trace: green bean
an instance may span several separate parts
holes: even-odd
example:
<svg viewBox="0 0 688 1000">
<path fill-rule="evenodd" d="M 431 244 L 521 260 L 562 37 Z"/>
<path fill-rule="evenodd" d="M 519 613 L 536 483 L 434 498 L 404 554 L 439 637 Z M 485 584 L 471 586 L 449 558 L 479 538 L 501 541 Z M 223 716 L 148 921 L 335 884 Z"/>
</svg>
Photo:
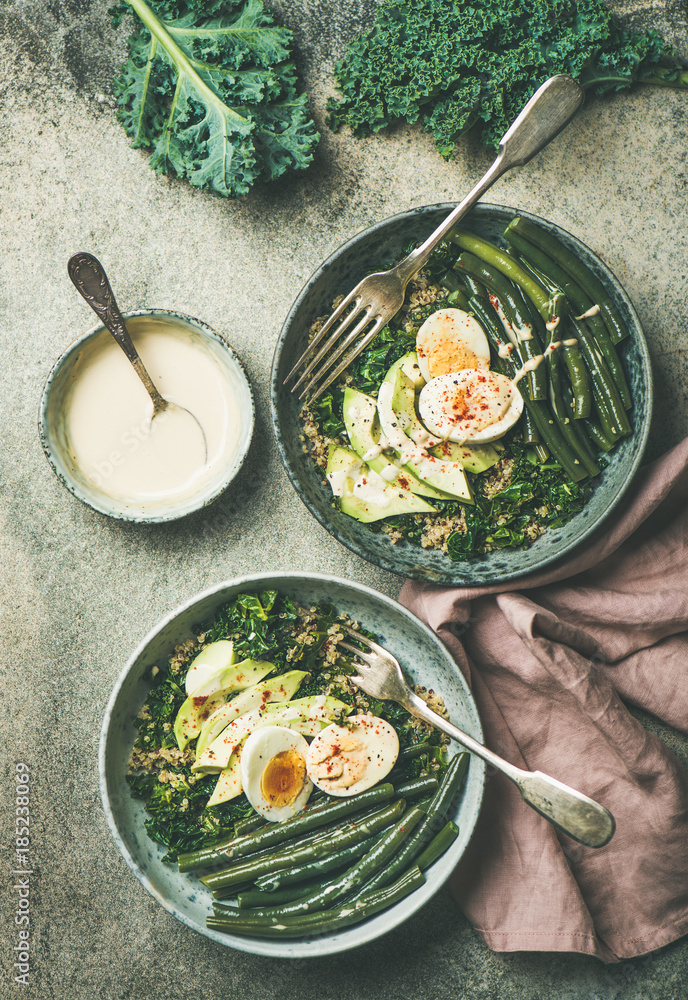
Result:
<svg viewBox="0 0 688 1000">
<path fill-rule="evenodd" d="M 416 863 L 419 868 L 424 871 L 440 857 L 451 845 L 457 837 L 459 833 L 459 828 L 454 822 L 449 820 L 442 829 L 433 839 L 418 857 Z"/>
<path fill-rule="evenodd" d="M 608 439 L 597 422 L 593 418 L 589 418 L 584 421 L 584 425 L 590 439 L 595 446 L 603 451 L 608 452 L 612 450 L 614 446 L 613 442 Z"/>
<path fill-rule="evenodd" d="M 265 818 L 256 813 L 256 814 L 243 818 L 235 822 L 234 827 L 234 832 L 235 838 L 251 833 L 259 828 L 267 825 Z"/>
<path fill-rule="evenodd" d="M 540 436 L 534 423 L 530 411 L 526 409 L 523 415 L 524 416 L 523 427 L 523 441 L 527 444 L 536 445 L 540 443 Z"/>
<path fill-rule="evenodd" d="M 257 878 L 282 868 L 287 868 L 326 856 L 335 851 L 368 838 L 390 824 L 398 820 L 405 806 L 404 800 L 399 800 L 375 811 L 370 815 L 351 823 L 329 836 L 325 836 L 305 847 L 291 846 L 279 853 L 255 860 L 248 858 L 228 868 L 201 877 L 201 881 L 210 889 L 217 898 L 231 894 L 232 887 Z"/>
<path fill-rule="evenodd" d="M 543 349 L 538 335 L 531 318 L 524 310 L 521 296 L 496 268 L 487 267 L 481 259 L 469 253 L 462 253 L 459 257 L 456 266 L 461 267 L 489 288 L 497 298 L 513 334 L 517 349 L 524 365 L 528 361 L 537 364 L 537 359 L 541 358 Z M 546 380 L 544 370 L 538 366 L 527 372 L 530 399 L 537 400 L 545 399 L 547 395 Z"/>
<path fill-rule="evenodd" d="M 411 745 L 400 752 L 397 758 L 396 766 L 403 765 L 416 758 L 431 751 L 435 753 L 439 748 L 426 740 Z"/>
<path fill-rule="evenodd" d="M 631 432 L 631 428 L 615 384 L 590 333 L 577 321 L 572 318 L 571 322 L 576 332 L 583 356 L 590 372 L 594 398 L 602 421 L 603 429 L 606 435 L 615 432 L 614 440 Z M 492 244 L 466 233 L 456 233 L 450 238 L 459 245 L 475 253 L 512 279 L 531 299 L 543 318 L 547 319 L 549 298 L 541 285 L 507 254 L 503 253 Z M 551 448 L 560 465 L 561 460 Z"/>
<path fill-rule="evenodd" d="M 354 902 L 368 891 L 382 887 L 390 882 L 411 865 L 415 863 L 418 856 L 431 841 L 439 823 L 443 822 L 457 797 L 463 788 L 470 760 L 469 753 L 459 753 L 451 761 L 440 786 L 429 806 L 424 820 L 420 824 L 417 829 L 386 867 L 370 880 L 350 901 Z"/>
<path fill-rule="evenodd" d="M 256 886 L 260 889 L 270 892 L 284 888 L 294 884 L 312 879 L 343 867 L 348 863 L 365 855 L 372 848 L 374 837 L 334 852 L 324 857 L 269 874 L 256 879 Z"/>
<path fill-rule="evenodd" d="M 382 867 L 387 865 L 397 852 L 402 844 L 425 814 L 423 810 L 416 806 L 406 811 L 393 827 L 383 834 L 365 856 L 339 876 L 336 880 L 305 898 L 284 906 L 267 908 L 257 912 L 259 916 L 280 916 L 295 915 L 324 909 L 345 896 L 364 883 Z"/>
<path fill-rule="evenodd" d="M 208 867 L 219 862 L 235 859 L 299 836 L 303 833 L 323 826 L 392 797 L 394 791 L 391 783 L 383 783 L 356 796 L 338 801 L 333 803 L 329 801 L 306 810 L 291 819 L 279 824 L 270 824 L 269 828 L 228 842 L 220 847 L 216 846 L 180 855 L 178 861 L 179 870 L 183 872 Z"/>
<path fill-rule="evenodd" d="M 436 777 L 430 776 L 426 776 L 409 780 L 402 783 L 394 783 L 395 794 L 408 800 L 421 797 L 428 794 L 436 791 L 439 783 Z"/>
<path fill-rule="evenodd" d="M 275 891 L 257 890 L 247 890 L 237 894 L 237 906 L 242 910 L 253 908 L 262 908 L 291 902 L 305 897 L 317 889 L 323 888 L 331 879 L 298 883 L 290 887 Z M 234 909 L 222 901 L 214 900 L 213 905 L 213 910 L 218 913 L 222 913 L 225 908 Z"/>
<path fill-rule="evenodd" d="M 514 246 L 525 259 L 531 258 L 541 272 L 561 288 L 577 312 L 581 314 L 577 320 L 588 320 L 593 335 L 609 369 L 625 408 L 632 406 L 630 392 L 621 363 L 604 321 L 595 312 L 595 307 L 600 308 L 572 278 L 569 274 L 550 259 L 528 240 L 524 238 L 516 230 L 507 228 L 504 235 Z"/>
<path fill-rule="evenodd" d="M 539 283 L 532 278 L 517 261 L 492 244 L 464 231 L 456 230 L 450 235 L 449 239 L 466 251 L 470 252 L 498 270 L 521 288 L 524 292 L 535 304 L 544 319 L 547 315 L 547 305 L 549 296 L 542 289 Z"/>
<path fill-rule="evenodd" d="M 546 356 L 549 381 L 550 406 L 564 438 L 590 476 L 599 474 L 599 468 L 589 454 L 588 448 L 570 416 L 570 409 L 565 403 L 561 381 L 558 349 L 561 342 L 554 338 L 560 321 L 564 303 L 564 293 L 559 293 L 552 298 L 550 321 L 551 337 L 546 352 Z"/>
<path fill-rule="evenodd" d="M 561 351 L 564 358 L 574 398 L 572 410 L 575 419 L 582 419 L 590 415 L 592 398 L 589 376 L 579 348 L 577 339 L 566 335 L 562 328 L 561 335 Z M 543 288 L 550 297 L 561 290 L 560 286 L 535 267 L 531 261 L 522 257 L 518 258 L 521 265 Z"/>
<path fill-rule="evenodd" d="M 592 270 L 577 257 L 565 248 L 556 237 L 543 231 L 539 226 L 518 216 L 508 224 L 507 231 L 518 233 L 542 248 L 573 277 L 599 307 L 610 336 L 614 345 L 628 336 L 628 329 L 615 304 L 602 284 Z"/>
<path fill-rule="evenodd" d="M 302 937 L 315 934 L 322 935 L 333 933 L 345 927 L 362 921 L 392 906 L 423 885 L 426 880 L 416 865 L 395 882 L 384 889 L 361 898 L 357 906 L 345 904 L 333 909 L 291 917 L 260 918 L 244 916 L 242 911 L 237 910 L 234 917 L 225 915 L 206 918 L 208 928 L 226 932 L 268 938 L 279 938 Z"/>
<path fill-rule="evenodd" d="M 546 403 L 542 401 L 532 401 L 518 382 L 517 387 L 541 437 L 554 458 L 573 481 L 579 481 L 587 476 L 587 472 L 571 453 L 554 420 Z M 477 296 L 473 296 L 470 301 L 472 310 L 485 331 L 496 352 L 506 347 L 503 340 L 504 334 L 490 305 Z M 515 373 L 513 363 L 503 355 L 498 357 L 495 367 L 513 380 Z"/>
</svg>

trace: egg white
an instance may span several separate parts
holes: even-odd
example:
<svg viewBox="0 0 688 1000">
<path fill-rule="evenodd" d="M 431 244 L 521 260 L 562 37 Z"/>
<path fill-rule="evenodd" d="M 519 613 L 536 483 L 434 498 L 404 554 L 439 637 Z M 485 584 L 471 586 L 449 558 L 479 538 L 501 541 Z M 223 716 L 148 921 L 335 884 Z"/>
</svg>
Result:
<svg viewBox="0 0 688 1000">
<path fill-rule="evenodd" d="M 371 787 L 384 778 L 394 766 L 399 752 L 399 742 L 397 733 L 389 723 L 378 717 L 370 715 L 349 716 L 346 726 L 332 724 L 324 729 L 311 743 L 306 760 L 308 774 L 313 783 L 332 796 L 343 797 L 353 796 Z"/>
<path fill-rule="evenodd" d="M 523 412 L 523 399 L 517 387 L 504 375 L 484 369 L 468 369 L 440 376 L 425 384 L 417 401 L 420 418 L 431 433 L 443 439 L 462 444 L 478 444 L 492 442 L 503 436 L 516 422 Z"/>
<path fill-rule="evenodd" d="M 282 726 L 266 726 L 254 731 L 246 740 L 241 755 L 241 782 L 247 798 L 255 810 L 267 820 L 274 822 L 287 820 L 303 810 L 313 789 L 313 784 L 307 775 L 304 775 L 304 782 L 293 802 L 278 807 L 265 797 L 261 785 L 264 772 L 267 766 L 277 754 L 290 750 L 297 751 L 306 760 L 309 744 L 301 734 Z"/>
</svg>

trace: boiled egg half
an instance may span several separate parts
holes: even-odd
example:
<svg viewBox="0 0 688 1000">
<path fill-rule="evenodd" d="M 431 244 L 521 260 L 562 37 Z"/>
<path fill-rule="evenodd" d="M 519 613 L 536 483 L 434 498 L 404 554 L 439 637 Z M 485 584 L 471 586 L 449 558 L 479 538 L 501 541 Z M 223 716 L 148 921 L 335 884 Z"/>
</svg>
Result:
<svg viewBox="0 0 688 1000">
<path fill-rule="evenodd" d="M 370 715 L 357 715 L 348 717 L 346 725 L 330 724 L 312 742 L 308 750 L 306 761 L 307 772 L 313 783 L 332 796 L 343 797 L 355 795 L 373 786 L 387 775 L 396 761 L 399 751 L 399 740 L 396 732 L 390 724 L 381 718 Z"/>
<path fill-rule="evenodd" d="M 517 421 L 523 410 L 523 398 L 511 379 L 499 373 L 483 368 L 466 368 L 459 371 L 435 377 L 422 388 L 418 401 L 418 411 L 421 419 L 430 432 L 440 438 L 459 443 L 473 444 L 488 443 L 504 435 Z"/>
<path fill-rule="evenodd" d="M 295 815 L 304 808 L 313 789 L 313 784 L 307 775 L 306 758 L 309 749 L 307 741 L 301 734 L 281 726 L 267 726 L 253 732 L 246 740 L 241 755 L 241 779 L 244 792 L 254 809 L 268 821 L 284 821 Z"/>
<path fill-rule="evenodd" d="M 445 308 L 432 313 L 424 322 L 419 329 L 416 336 L 416 347 L 419 367 L 425 381 L 429 382 L 436 377 L 467 368 L 490 368 L 490 350 L 486 335 L 474 316 L 460 309 L 454 308 Z"/>
</svg>

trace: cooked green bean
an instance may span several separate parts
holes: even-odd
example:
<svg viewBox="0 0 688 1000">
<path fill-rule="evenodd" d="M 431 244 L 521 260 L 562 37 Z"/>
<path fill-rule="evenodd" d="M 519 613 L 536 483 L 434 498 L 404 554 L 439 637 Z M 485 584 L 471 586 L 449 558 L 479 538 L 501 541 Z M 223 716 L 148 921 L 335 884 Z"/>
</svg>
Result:
<svg viewBox="0 0 688 1000">
<path fill-rule="evenodd" d="M 409 780 L 402 783 L 394 783 L 395 794 L 408 800 L 422 797 L 433 793 L 437 790 L 439 783 L 436 777 L 430 776 L 426 776 Z"/>
<path fill-rule="evenodd" d="M 399 819 L 405 806 L 404 800 L 399 800 L 377 810 L 367 817 L 351 823 L 335 832 L 303 847 L 292 845 L 279 853 L 255 860 L 247 858 L 228 868 L 201 877 L 201 881 L 209 888 L 217 898 L 231 894 L 232 887 L 268 874 L 277 869 L 290 867 L 326 856 L 334 851 L 367 838 Z"/>
<path fill-rule="evenodd" d="M 317 889 L 324 887 L 332 879 L 325 879 L 302 883 L 298 883 L 289 887 L 275 891 L 269 891 L 258 889 L 246 890 L 237 894 L 237 906 L 244 911 L 251 908 L 262 908 L 292 902 L 304 897 Z M 220 913 L 227 909 L 234 910 L 229 905 L 218 900 L 213 900 L 213 911 Z"/>
<path fill-rule="evenodd" d="M 517 230 L 506 228 L 504 235 L 526 260 L 531 259 L 538 269 L 564 292 L 576 312 L 580 314 L 577 318 L 588 322 L 594 337 L 609 369 L 625 408 L 629 408 L 631 404 L 630 392 L 621 363 L 604 321 L 596 314 L 600 308 L 599 303 L 594 302 L 567 272 L 530 242 L 519 234 Z"/>
<path fill-rule="evenodd" d="M 485 265 L 484 261 L 470 253 L 463 253 L 459 256 L 456 266 L 464 269 L 476 279 L 489 288 L 496 297 L 503 312 L 507 323 L 513 334 L 514 341 L 524 366 L 530 361 L 535 367 L 527 371 L 527 376 L 530 398 L 534 400 L 547 399 L 546 377 L 544 370 L 537 359 L 542 359 L 543 347 L 530 315 L 524 310 L 521 295 L 507 279 L 496 269 Z"/>
<path fill-rule="evenodd" d="M 255 916 L 264 917 L 274 917 L 293 916 L 325 909 L 369 880 L 381 867 L 386 866 L 398 851 L 401 844 L 408 839 L 410 833 L 425 815 L 424 811 L 417 807 L 412 807 L 394 824 L 360 860 L 332 882 L 302 899 L 280 906 L 274 906 L 255 911 Z"/>
<path fill-rule="evenodd" d="M 207 928 L 244 935 L 271 938 L 303 937 L 316 934 L 325 935 L 362 921 L 392 906 L 423 885 L 426 880 L 417 866 L 408 871 L 395 882 L 384 889 L 361 898 L 357 906 L 344 904 L 334 909 L 292 917 L 259 918 L 244 916 L 244 911 L 237 910 L 235 916 L 215 916 L 207 918 Z"/>
<path fill-rule="evenodd" d="M 588 477 L 586 470 L 571 452 L 554 421 L 548 406 L 544 401 L 531 401 L 527 392 L 517 383 L 526 408 L 530 414 L 543 442 L 548 448 L 554 458 L 574 482 Z M 503 350 L 507 346 L 504 341 L 505 335 L 489 302 L 485 302 L 479 297 L 474 295 L 470 300 L 471 308 L 484 330 L 488 338 L 498 355 L 495 367 L 513 380 L 515 373 L 515 367 L 508 357 L 504 355 Z"/>
<path fill-rule="evenodd" d="M 237 820 L 234 825 L 234 833 L 236 838 L 254 832 L 258 829 L 267 825 L 265 818 L 259 814 L 256 814 Z"/>
<path fill-rule="evenodd" d="M 416 863 L 419 868 L 424 871 L 440 857 L 451 845 L 457 837 L 459 833 L 459 827 L 450 819 L 422 852 L 418 857 Z"/>
<path fill-rule="evenodd" d="M 364 841 L 356 843 L 329 854 L 324 857 L 256 878 L 256 885 L 260 890 L 265 890 L 269 893 L 309 879 L 316 879 L 320 876 L 344 867 L 348 863 L 365 855 L 372 847 L 375 838 L 370 838 Z M 275 900 L 267 905 L 277 904 Z"/>
<path fill-rule="evenodd" d="M 507 232 L 519 234 L 542 248 L 573 277 L 599 307 L 613 343 L 618 343 L 628 335 L 628 329 L 616 305 L 603 285 L 589 267 L 563 246 L 557 238 L 543 230 L 535 224 L 518 216 L 507 225 Z"/>
<path fill-rule="evenodd" d="M 416 859 L 433 838 L 439 824 L 443 824 L 452 805 L 463 788 L 470 760 L 469 753 L 459 753 L 451 761 L 438 790 L 427 808 L 426 815 L 414 833 L 406 842 L 386 867 L 370 880 L 360 891 L 351 898 L 354 902 L 367 891 L 385 886 L 411 865 L 416 863 Z"/>
<path fill-rule="evenodd" d="M 389 799 L 395 793 L 391 783 L 383 783 L 358 795 L 334 802 L 329 801 L 313 807 L 282 823 L 270 825 L 268 829 L 233 840 L 220 847 L 208 848 L 180 855 L 178 860 L 179 870 L 183 872 L 208 867 L 217 863 L 245 856 L 263 849 L 297 837 L 302 833 L 316 829 L 361 810 Z"/>
</svg>

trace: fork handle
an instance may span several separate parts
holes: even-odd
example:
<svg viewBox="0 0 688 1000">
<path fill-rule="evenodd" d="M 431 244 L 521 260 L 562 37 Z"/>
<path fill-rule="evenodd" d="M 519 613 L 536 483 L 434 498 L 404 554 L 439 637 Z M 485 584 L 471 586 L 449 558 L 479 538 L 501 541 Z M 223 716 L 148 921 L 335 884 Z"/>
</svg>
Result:
<svg viewBox="0 0 688 1000">
<path fill-rule="evenodd" d="M 615 831 L 615 822 L 611 813 L 603 806 L 569 786 L 539 771 L 526 771 L 506 761 L 436 713 L 415 692 L 409 691 L 403 705 L 413 715 L 431 724 L 459 743 L 512 780 L 517 786 L 524 801 L 545 818 L 578 842 L 588 847 L 601 847 L 608 843 Z"/>
<path fill-rule="evenodd" d="M 454 227 L 501 175 L 512 167 L 523 165 L 544 148 L 569 122 L 584 101 L 584 92 L 578 83 L 569 76 L 560 74 L 547 80 L 529 100 L 500 141 L 498 155 L 488 170 L 469 193 L 422 245 L 415 249 L 395 268 L 405 285 L 427 261 L 433 249 Z"/>
</svg>

